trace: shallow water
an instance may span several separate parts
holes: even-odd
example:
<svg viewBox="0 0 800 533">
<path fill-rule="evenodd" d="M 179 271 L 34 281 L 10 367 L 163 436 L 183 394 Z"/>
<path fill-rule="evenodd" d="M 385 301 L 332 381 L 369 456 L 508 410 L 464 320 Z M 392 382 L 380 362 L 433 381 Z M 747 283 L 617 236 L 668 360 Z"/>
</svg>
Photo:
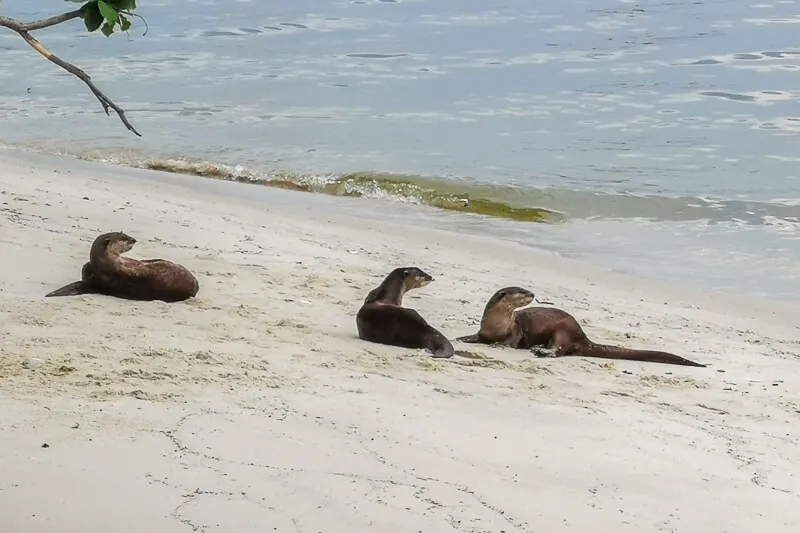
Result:
<svg viewBox="0 0 800 533">
<path fill-rule="evenodd" d="M 369 196 L 510 217 L 508 209 L 543 208 L 559 213 L 554 226 L 478 215 L 468 219 L 473 230 L 514 235 L 521 242 L 604 263 L 612 268 L 719 290 L 734 290 L 800 301 L 800 179 L 798 90 L 800 5 L 794 2 L 689 1 L 617 2 L 602 0 L 551 2 L 478 0 L 356 1 L 288 0 L 238 2 L 141 0 L 139 11 L 150 24 L 146 37 L 139 23 L 129 37 L 86 35 L 79 21 L 37 34 L 48 48 L 85 68 L 103 90 L 123 108 L 144 138 L 129 134 L 113 116 L 106 118 L 83 85 L 38 56 L 11 32 L 0 32 L 0 140 L 12 144 L 138 165 L 175 166 L 174 159 L 211 163 L 221 176 L 257 180 L 279 179 L 333 194 Z M 31 20 L 72 6 L 55 0 L 3 0 L 0 13 Z M 453 217 L 431 213 L 431 218 L 453 224 Z"/>
</svg>

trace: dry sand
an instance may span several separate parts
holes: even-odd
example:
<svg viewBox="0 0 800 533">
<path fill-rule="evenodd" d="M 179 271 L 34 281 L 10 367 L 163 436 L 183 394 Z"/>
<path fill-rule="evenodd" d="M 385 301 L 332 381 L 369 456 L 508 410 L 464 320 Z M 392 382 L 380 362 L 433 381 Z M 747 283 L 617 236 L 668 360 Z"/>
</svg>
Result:
<svg viewBox="0 0 800 533">
<path fill-rule="evenodd" d="M 430 532 L 795 532 L 800 530 L 800 397 L 798 308 L 661 286 L 501 241 L 396 223 L 419 220 L 417 207 L 326 197 L 7 151 L 0 158 L 0 533 L 284 532 Z M 669 350 L 712 366 L 697 368 L 579 358 L 537 359 L 526 352 L 455 344 L 474 355 L 437 361 L 420 352 L 365 343 L 356 338 L 354 316 L 363 297 L 394 266 L 418 265 L 437 279 L 405 300 L 450 338 L 474 332 L 485 301 L 500 285 L 521 285 L 576 315 L 593 340 Z M 171 259 L 193 269 L 202 285 L 196 300 L 175 304 L 130 302 L 101 296 L 45 299 L 43 294 L 76 278 L 97 233 L 121 229 L 139 240 L 130 257 Z M 378 207 L 392 222 L 375 220 Z"/>
</svg>

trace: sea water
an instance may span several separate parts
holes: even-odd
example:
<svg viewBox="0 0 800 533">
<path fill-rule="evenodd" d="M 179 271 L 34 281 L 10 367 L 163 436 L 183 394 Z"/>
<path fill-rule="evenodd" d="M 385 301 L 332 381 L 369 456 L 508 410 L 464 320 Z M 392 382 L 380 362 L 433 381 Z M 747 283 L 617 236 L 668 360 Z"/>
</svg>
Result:
<svg viewBox="0 0 800 533">
<path fill-rule="evenodd" d="M 138 10 L 148 24 L 136 19 L 129 34 L 87 34 L 80 20 L 35 33 L 48 49 L 86 70 L 101 89 L 124 110 L 143 138 L 126 131 L 113 112 L 107 118 L 85 85 L 36 53 L 17 34 L 0 28 L 0 140 L 2 144 L 147 167 L 333 194 L 428 204 L 431 222 L 464 230 L 495 234 L 630 273 L 710 289 L 800 302 L 800 2 L 785 0 L 760 3 L 751 1 L 475 0 L 140 0 Z M 2 0 L 0 14 L 32 21 L 78 5 L 55 0 Z"/>
</svg>

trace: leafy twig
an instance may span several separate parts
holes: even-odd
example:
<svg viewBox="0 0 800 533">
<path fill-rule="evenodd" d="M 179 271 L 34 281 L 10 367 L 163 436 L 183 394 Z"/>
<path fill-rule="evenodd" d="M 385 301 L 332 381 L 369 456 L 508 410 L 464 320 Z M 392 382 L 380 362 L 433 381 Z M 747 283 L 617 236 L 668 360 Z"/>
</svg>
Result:
<svg viewBox="0 0 800 533">
<path fill-rule="evenodd" d="M 138 18 L 142 21 L 145 26 L 145 30 L 142 35 L 143 37 L 147 34 L 149 30 L 149 26 L 146 21 L 144 17 L 137 13 L 126 11 L 122 12 L 119 13 L 130 16 L 134 16 Z"/>
<path fill-rule="evenodd" d="M 119 23 L 120 27 L 124 31 L 130 28 L 130 23 L 122 14 L 122 10 L 117 10 L 114 4 L 120 2 L 129 9 L 135 8 L 135 0 L 110 0 L 106 2 L 99 0 L 89 0 L 80 9 L 33 22 L 25 22 L 5 16 L 0 16 L 0 27 L 4 27 L 16 32 L 35 50 L 51 62 L 78 78 L 86 84 L 101 104 L 106 114 L 110 116 L 109 109 L 113 109 L 127 129 L 141 138 L 141 134 L 129 123 L 124 111 L 95 86 L 90 76 L 81 69 L 55 55 L 42 45 L 30 32 L 47 28 L 79 18 L 83 19 L 88 31 L 93 32 L 102 25 L 104 18 L 106 22 L 101 30 L 107 37 L 113 33 L 115 24 Z M 107 12 L 102 15 L 98 22 L 97 17 L 101 10 Z M 141 17 L 125 10 L 126 13 Z"/>
</svg>

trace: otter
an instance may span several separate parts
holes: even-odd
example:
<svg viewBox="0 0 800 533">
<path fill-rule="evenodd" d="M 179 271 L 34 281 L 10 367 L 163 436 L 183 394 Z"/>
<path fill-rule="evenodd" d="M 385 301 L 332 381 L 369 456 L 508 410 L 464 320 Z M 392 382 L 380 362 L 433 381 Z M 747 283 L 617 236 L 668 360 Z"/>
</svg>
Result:
<svg viewBox="0 0 800 533">
<path fill-rule="evenodd" d="M 659 351 L 629 349 L 621 347 L 597 344 L 589 339 L 573 316 L 559 308 L 532 307 L 517 311 L 518 308 L 528 305 L 534 300 L 534 294 L 520 287 L 507 287 L 497 291 L 486 305 L 482 316 L 480 328 L 477 334 L 457 338 L 456 341 L 499 345 L 522 349 L 528 349 L 537 356 L 544 357 L 577 356 L 650 362 L 699 367 L 707 366 L 670 353 Z"/>
<path fill-rule="evenodd" d="M 199 289 L 199 283 L 193 274 L 183 266 L 161 259 L 139 260 L 120 256 L 131 250 L 137 240 L 122 232 L 110 232 L 98 236 L 94 241 L 91 248 L 88 262 L 82 266 L 81 279 L 48 293 L 45 297 L 70 296 L 85 294 L 102 294 L 130 300 L 175 302 L 182 301 L 195 296 Z"/>
<path fill-rule="evenodd" d="M 356 322 L 359 338 L 370 342 L 416 349 L 422 348 L 428 350 L 435 358 L 451 358 L 454 354 L 453 346 L 445 336 L 427 323 L 416 310 L 402 307 L 402 297 L 410 290 L 423 287 L 433 281 L 433 277 L 416 267 L 400 267 L 390 272 L 381 284 L 369 292 L 356 316 Z"/>
</svg>

